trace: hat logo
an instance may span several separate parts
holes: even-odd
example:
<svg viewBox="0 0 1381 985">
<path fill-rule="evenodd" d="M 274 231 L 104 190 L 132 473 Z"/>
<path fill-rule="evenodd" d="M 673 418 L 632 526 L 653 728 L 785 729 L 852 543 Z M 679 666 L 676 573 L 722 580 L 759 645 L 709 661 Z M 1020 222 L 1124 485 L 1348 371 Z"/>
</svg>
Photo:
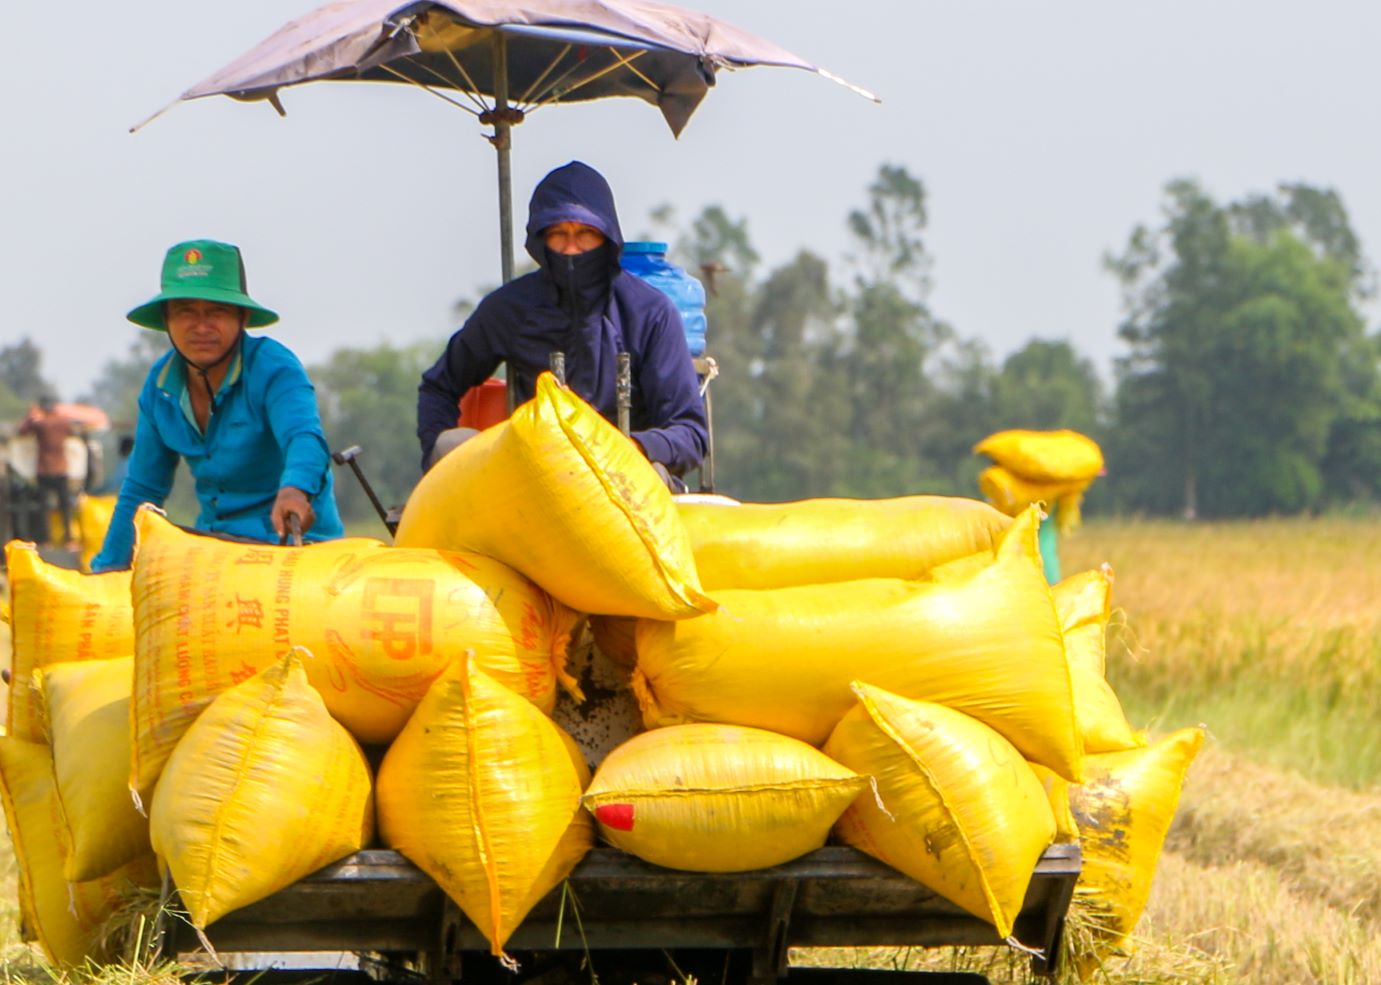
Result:
<svg viewBox="0 0 1381 985">
<path fill-rule="evenodd" d="M 202 258 L 202 254 L 200 250 L 193 248 L 187 251 L 184 257 L 185 262 L 190 265 L 198 264 Z"/>
</svg>

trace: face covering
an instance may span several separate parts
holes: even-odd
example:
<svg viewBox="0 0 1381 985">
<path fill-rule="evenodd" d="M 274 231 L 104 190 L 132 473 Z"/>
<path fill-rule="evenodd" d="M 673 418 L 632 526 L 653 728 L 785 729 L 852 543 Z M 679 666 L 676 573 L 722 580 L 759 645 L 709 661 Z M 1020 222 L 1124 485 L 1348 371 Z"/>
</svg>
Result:
<svg viewBox="0 0 1381 985">
<path fill-rule="evenodd" d="M 608 255 L 609 247 L 607 243 L 581 254 L 568 255 L 556 253 L 546 247 L 547 269 L 555 282 L 563 304 L 576 317 L 584 316 L 595 309 L 609 289 L 610 279 Z"/>
</svg>

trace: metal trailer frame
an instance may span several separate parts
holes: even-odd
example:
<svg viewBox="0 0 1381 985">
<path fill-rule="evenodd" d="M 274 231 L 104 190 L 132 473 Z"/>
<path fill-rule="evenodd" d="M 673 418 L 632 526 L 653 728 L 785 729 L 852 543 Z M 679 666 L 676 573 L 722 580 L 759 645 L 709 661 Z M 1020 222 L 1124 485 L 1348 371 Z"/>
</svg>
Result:
<svg viewBox="0 0 1381 985">
<path fill-rule="evenodd" d="M 595 847 L 568 877 L 574 907 L 559 886 L 539 902 L 506 944 L 507 951 L 583 952 L 679 949 L 721 949 L 741 955 L 739 982 L 768 985 L 787 975 L 790 947 L 845 947 L 1002 945 L 995 928 L 881 862 L 849 847 L 829 846 L 777 867 L 738 873 L 702 873 L 664 869 L 612 848 Z M 387 979 L 421 975 L 433 982 L 464 980 L 467 957 L 487 956 L 490 944 L 432 880 L 395 851 L 365 849 L 215 922 L 204 933 L 217 952 L 376 952 Z M 1033 972 L 1053 975 L 1060 961 L 1065 917 L 1082 863 L 1078 844 L 1051 846 L 1037 863 L 1013 936 L 1032 952 Z M 195 930 L 182 919 L 165 916 L 161 930 L 163 954 L 195 953 L 201 946 Z"/>
</svg>

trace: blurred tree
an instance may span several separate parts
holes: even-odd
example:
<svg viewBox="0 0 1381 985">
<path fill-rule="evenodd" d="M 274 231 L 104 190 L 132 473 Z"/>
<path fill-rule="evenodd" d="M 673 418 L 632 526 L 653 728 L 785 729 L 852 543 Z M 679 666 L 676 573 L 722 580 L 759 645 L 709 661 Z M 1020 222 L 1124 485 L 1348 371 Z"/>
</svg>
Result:
<svg viewBox="0 0 1381 985">
<path fill-rule="evenodd" d="M 756 444 L 756 407 L 757 375 L 762 369 L 763 340 L 753 323 L 754 272 L 759 257 L 751 242 L 746 219 L 733 220 L 721 206 L 711 205 L 702 210 L 684 233 L 672 235 L 671 259 L 704 281 L 706 289 L 707 355 L 715 360 L 720 372 L 708 389 L 714 422 L 716 485 L 719 490 L 743 498 L 751 498 L 751 460 Z M 698 479 L 692 474 L 691 483 L 694 488 Z"/>
<path fill-rule="evenodd" d="M 936 463 L 950 465 L 954 483 L 938 491 L 967 496 L 977 495 L 976 475 L 989 463 L 972 455 L 972 447 L 987 434 L 1012 427 L 1045 430 L 1070 428 L 1097 438 L 1104 431 L 1103 386 L 1091 361 L 1080 356 L 1069 342 L 1034 339 L 1005 359 L 1000 369 L 993 366 L 988 350 L 980 341 L 964 341 L 948 346 L 933 372 L 938 390 L 928 417 L 925 443 Z"/>
<path fill-rule="evenodd" d="M 165 333 L 153 331 L 139 331 L 123 358 L 108 361 L 92 385 L 89 393 L 82 395 L 81 400 L 104 409 L 110 418 L 113 436 L 105 445 L 107 468 L 113 468 L 117 444 L 114 438 L 119 435 L 133 435 L 138 417 L 138 398 L 151 367 L 169 348 L 169 339 Z M 194 492 L 193 480 L 184 463 L 179 462 L 175 475 L 173 489 L 163 507 L 174 523 L 193 524 L 199 509 Z"/>
<path fill-rule="evenodd" d="M 973 446 L 985 436 L 1005 426 L 1003 419 L 994 407 L 993 396 L 997 383 L 998 371 L 986 346 L 979 340 L 956 340 L 937 361 L 935 371 L 936 390 L 924 426 L 924 443 L 942 469 L 947 482 L 935 486 L 930 492 L 974 497 L 978 495 L 977 475 L 987 463 L 971 454 Z"/>
<path fill-rule="evenodd" d="M 333 452 L 357 444 L 364 450 L 360 468 L 385 506 L 401 505 L 420 476 L 420 447 L 415 436 L 418 383 L 424 370 L 433 362 L 443 343 L 428 342 L 400 348 L 385 344 L 371 350 L 339 349 L 324 363 L 308 369 L 316 386 L 326 437 Z M 343 517 L 366 528 L 370 536 L 385 537 L 385 531 L 367 497 L 351 470 L 335 466 L 337 498 Z"/>
<path fill-rule="evenodd" d="M 0 384 L 0 421 L 12 428 L 17 427 L 19 422 L 27 412 L 31 404 L 15 394 L 5 384 Z"/>
<path fill-rule="evenodd" d="M 804 251 L 790 263 L 772 272 L 757 292 L 751 323 L 760 341 L 761 363 L 755 375 L 751 405 L 751 432 L 755 440 L 745 448 L 748 458 L 731 466 L 731 474 L 742 475 L 744 495 L 758 501 L 782 501 L 819 493 L 830 488 L 837 427 L 816 405 L 820 391 L 833 385 L 817 355 L 831 328 L 836 308 L 831 296 L 826 262 Z"/>
<path fill-rule="evenodd" d="M 100 375 L 92 384 L 90 393 L 81 398 L 104 409 L 110 417 L 113 430 L 129 433 L 133 432 L 138 410 L 138 398 L 152 364 L 169 349 L 169 338 L 164 332 L 140 331 L 123 358 L 107 362 Z"/>
<path fill-rule="evenodd" d="M 721 206 L 712 205 L 705 208 L 692 223 L 689 233 L 676 247 L 678 259 L 683 255 L 690 271 L 707 280 L 706 287 L 709 293 L 714 294 L 715 282 L 713 277 L 703 277 L 708 268 L 716 273 L 723 271 L 734 271 L 746 282 L 751 282 L 760 257 L 751 242 L 746 219 L 732 220 Z"/>
<path fill-rule="evenodd" d="M 839 421 L 849 439 L 846 467 L 835 486 L 837 494 L 863 496 L 898 495 L 934 489 L 944 470 L 933 463 L 923 442 L 927 417 L 939 394 L 927 373 L 927 365 L 954 336 L 951 328 L 933 317 L 927 305 L 930 263 L 921 235 L 927 221 L 924 186 L 902 166 L 883 165 L 869 188 L 868 206 L 849 215 L 848 225 L 854 241 L 855 280 L 843 303 L 849 319 L 832 363 L 849 395 L 848 416 Z"/>
<path fill-rule="evenodd" d="M 1374 503 L 1381 501 L 1381 378 L 1374 369 L 1381 360 L 1381 334 L 1374 334 L 1355 343 L 1355 351 L 1343 359 L 1345 402 L 1329 434 L 1328 447 L 1322 465 L 1326 499 L 1331 504 L 1344 504 L 1362 501 Z"/>
<path fill-rule="evenodd" d="M 679 235 L 676 209 L 670 202 L 663 202 L 653 207 L 649 213 L 647 227 L 641 229 L 634 235 L 625 234 L 625 241 L 649 241 L 673 243 Z"/>
<path fill-rule="evenodd" d="M 899 292 L 919 302 L 928 294 L 931 263 L 925 249 L 921 234 L 928 221 L 923 183 L 900 165 L 883 164 L 868 189 L 869 201 L 865 208 L 851 212 L 848 217 L 848 227 L 855 240 L 856 252 L 854 256 L 860 284 L 894 283 Z"/>
<path fill-rule="evenodd" d="M 993 382 L 991 414 L 1000 427 L 1045 430 L 1067 428 L 1096 437 L 1101 428 L 1102 384 L 1091 361 L 1079 355 L 1069 342 L 1033 339 L 1006 359 Z"/>
<path fill-rule="evenodd" d="M 1330 440 L 1335 426 L 1356 429 L 1374 411 L 1378 365 L 1355 305 L 1369 288 L 1367 272 L 1337 195 L 1302 186 L 1285 186 L 1275 195 L 1220 207 L 1191 180 L 1167 185 L 1166 223 L 1155 232 L 1138 226 L 1123 253 L 1106 261 L 1122 282 L 1127 316 L 1119 332 L 1132 351 L 1119 363 L 1112 473 L 1123 506 L 1158 511 L 1182 510 L 1187 516 L 1249 515 L 1312 508 L 1324 503 L 1324 464 L 1331 447 L 1341 454 L 1348 442 Z"/>
<path fill-rule="evenodd" d="M 21 414 L 45 392 L 56 392 L 54 387 L 41 373 L 42 351 L 26 336 L 18 342 L 0 349 L 0 388 L 18 400 Z"/>
</svg>

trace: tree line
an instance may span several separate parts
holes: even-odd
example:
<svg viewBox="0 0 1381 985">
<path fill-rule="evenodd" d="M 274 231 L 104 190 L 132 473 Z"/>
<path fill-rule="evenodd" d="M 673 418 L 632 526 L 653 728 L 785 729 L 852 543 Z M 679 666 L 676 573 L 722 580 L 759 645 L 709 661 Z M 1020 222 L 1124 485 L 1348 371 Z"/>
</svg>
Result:
<svg viewBox="0 0 1381 985">
<path fill-rule="evenodd" d="M 672 258 L 707 282 L 708 347 L 722 370 L 711 385 L 717 490 L 747 501 L 776 501 L 818 496 L 885 497 L 923 492 L 975 496 L 981 463 L 970 450 L 981 437 L 1004 428 L 1071 428 L 1093 436 L 1105 450 L 1109 472 L 1089 493 L 1090 511 L 1222 517 L 1313 511 L 1381 500 L 1381 334 L 1368 329 L 1360 307 L 1374 292 L 1373 275 L 1336 192 L 1297 183 L 1223 204 L 1190 179 L 1167 184 L 1160 221 L 1135 227 L 1123 248 L 1103 258 L 1123 292 L 1125 317 L 1116 330 L 1124 345 L 1110 388 L 1068 339 L 1034 339 L 1001 360 L 931 311 L 925 185 L 903 166 L 882 165 L 858 208 L 846 216 L 847 255 L 836 267 L 807 249 L 776 268 L 765 271 L 744 219 L 711 205 L 682 226 L 668 207 L 649 217 L 656 238 L 672 242 Z M 361 445 L 366 473 L 385 503 L 402 503 L 419 473 L 414 414 L 417 381 L 445 341 L 340 351 L 312 367 L 331 446 Z M 109 363 L 87 398 L 129 422 L 143 375 L 167 341 L 143 332 L 124 358 Z M 43 386 L 40 352 L 27 340 L 0 351 L 0 412 L 13 418 Z M 336 483 L 345 515 L 362 521 L 374 513 L 352 476 L 340 475 Z"/>
</svg>

